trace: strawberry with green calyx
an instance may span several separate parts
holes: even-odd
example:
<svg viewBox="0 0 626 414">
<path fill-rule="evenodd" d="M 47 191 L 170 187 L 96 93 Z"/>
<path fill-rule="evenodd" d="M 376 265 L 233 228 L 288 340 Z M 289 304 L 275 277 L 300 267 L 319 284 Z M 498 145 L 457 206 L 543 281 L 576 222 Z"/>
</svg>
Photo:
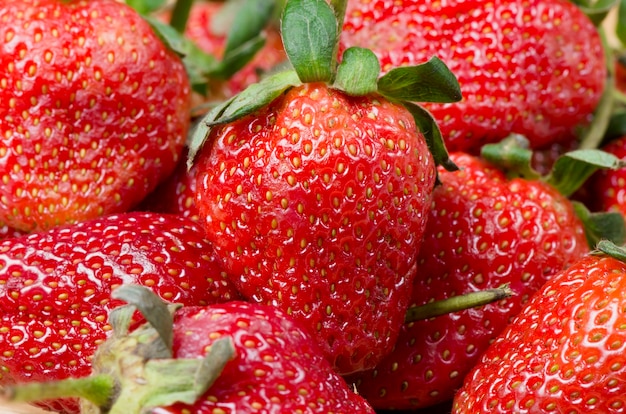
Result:
<svg viewBox="0 0 626 414">
<path fill-rule="evenodd" d="M 87 376 L 91 369 L 91 359 L 96 348 L 108 335 L 110 328 L 107 322 L 108 312 L 121 303 L 110 299 L 110 293 L 116 286 L 132 283 L 148 286 L 162 298 L 188 305 L 200 305 L 235 300 L 241 298 L 230 282 L 199 225 L 182 217 L 148 213 L 126 213 L 56 228 L 49 231 L 0 241 L 0 364 L 1 370 L 0 385 Z M 47 408 L 68 413 L 77 413 L 76 400 L 48 402 Z"/>
<path fill-rule="evenodd" d="M 209 240 L 213 243 L 242 294 L 251 301 L 275 305 L 308 327 L 340 374 L 372 367 L 393 345 L 406 310 L 415 271 L 415 253 L 419 247 L 436 175 L 435 162 L 453 169 L 433 118 L 413 101 L 451 101 L 460 99 L 457 81 L 436 57 L 421 66 L 396 69 L 379 78 L 379 64 L 371 52 L 358 48 L 347 50 L 339 66 L 334 53 L 339 29 L 334 10 L 323 0 L 294 0 L 286 3 L 281 22 L 284 47 L 294 69 L 271 75 L 211 111 L 197 126 L 190 146 L 189 161 L 197 170 L 196 203 Z"/>
<path fill-rule="evenodd" d="M 482 412 L 501 413 L 534 412 L 538 413 L 559 412 L 619 412 L 626 403 L 624 345 L 626 341 L 624 334 L 624 310 L 626 306 L 623 293 L 626 289 L 626 251 L 605 240 L 597 244 L 597 249 L 551 279 L 534 295 L 519 314 L 493 342 L 466 378 L 454 401 L 453 414 Z"/>
<path fill-rule="evenodd" d="M 497 142 L 513 132 L 527 135 L 533 149 L 545 147 L 552 143 L 576 140 L 578 127 L 589 123 L 605 89 L 607 73 L 602 40 L 594 24 L 578 7 L 568 0 L 454 0 L 434 2 L 428 6 L 417 0 L 386 1 L 352 0 L 348 5 L 341 42 L 343 48 L 358 46 L 369 48 L 378 56 L 384 73 L 391 67 L 415 64 L 435 55 L 447 64 L 460 81 L 463 101 L 453 104 L 426 104 L 439 123 L 449 150 L 478 154 L 483 143 Z M 591 2 L 605 5 L 610 2 Z"/>
<path fill-rule="evenodd" d="M 189 127 L 189 83 L 181 60 L 160 41 L 151 28 L 136 12 L 124 4 L 110 0 L 70 1 L 50 0 L 3 1 L 0 5 L 0 132 L 0 221 L 25 232 L 47 229 L 60 224 L 91 219 L 102 215 L 127 211 L 135 206 L 163 179 L 172 172 L 179 158 Z"/>
<path fill-rule="evenodd" d="M 556 187 L 568 195 L 598 167 L 615 168 L 621 164 L 616 158 L 597 150 L 574 151 L 558 160 L 551 174 L 542 179 L 530 167 L 531 152 L 519 146 L 519 137 L 512 137 L 499 144 L 484 147 L 483 156 L 491 162 L 463 153 L 450 153 L 451 158 L 462 170 L 454 172 L 440 171 L 441 185 L 435 189 L 424 238 L 418 257 L 418 274 L 414 283 L 412 306 L 417 307 L 448 297 L 491 288 L 507 283 L 513 292 L 511 297 L 483 307 L 406 324 L 400 334 L 394 350 L 375 369 L 348 377 L 375 408 L 413 409 L 427 407 L 451 399 L 463 379 L 489 344 L 534 292 L 555 274 L 576 261 L 590 250 L 584 230 L 593 246 L 599 238 L 611 237 L 620 243 L 624 241 L 624 219 L 618 214 L 590 214 L 581 206 L 575 207 Z M 507 167 L 508 176 L 496 167 L 498 163 Z"/>
<path fill-rule="evenodd" d="M 110 319 L 116 333 L 100 347 L 94 359 L 93 375 L 79 380 L 73 379 L 55 383 L 29 384 L 6 388 L 5 395 L 14 400 L 30 400 L 34 398 L 54 398 L 81 395 L 82 413 L 137 414 L 146 412 L 159 413 L 172 413 L 261 412 L 296 412 L 375 413 L 365 400 L 350 390 L 346 383 L 331 368 L 311 339 L 298 324 L 274 307 L 238 302 L 202 307 L 180 307 L 163 302 L 145 288 L 127 285 L 113 291 L 113 296 L 130 304 L 112 311 Z M 128 333 L 129 321 L 136 307 L 145 316 L 148 323 Z"/>
</svg>

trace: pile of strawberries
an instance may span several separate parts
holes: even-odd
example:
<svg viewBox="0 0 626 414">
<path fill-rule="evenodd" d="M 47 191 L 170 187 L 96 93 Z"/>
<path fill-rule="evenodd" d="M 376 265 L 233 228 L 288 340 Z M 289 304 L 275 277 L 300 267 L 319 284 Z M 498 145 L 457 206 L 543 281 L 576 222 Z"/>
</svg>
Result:
<svg viewBox="0 0 626 414">
<path fill-rule="evenodd" d="M 556 0 L 229 0 L 225 1 L 105 0 L 4 0 L 0 7 L 0 382 L 6 401 L 25 401 L 59 413 L 368 413 L 396 411 L 450 413 L 618 413 L 626 410 L 626 99 L 626 58 L 608 44 L 601 24 L 616 3 Z M 618 22 L 617 39 L 626 42 L 623 26 Z"/>
</svg>

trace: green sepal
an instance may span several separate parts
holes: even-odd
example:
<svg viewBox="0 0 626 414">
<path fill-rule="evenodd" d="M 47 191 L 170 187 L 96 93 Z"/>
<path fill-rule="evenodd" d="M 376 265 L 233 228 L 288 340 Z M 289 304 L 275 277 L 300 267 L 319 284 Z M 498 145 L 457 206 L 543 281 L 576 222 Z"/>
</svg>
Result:
<svg viewBox="0 0 626 414">
<path fill-rule="evenodd" d="M 216 67 L 211 69 L 209 75 L 221 79 L 229 79 L 252 59 L 265 43 L 265 36 L 261 33 L 269 23 L 274 12 L 275 0 L 230 0 L 224 4 L 216 17 L 212 21 L 211 27 L 218 31 L 226 29 L 227 37 L 223 57 Z M 221 27 L 217 22 L 223 20 L 230 22 L 228 28 Z"/>
<path fill-rule="evenodd" d="M 143 315 L 151 327 L 155 329 L 169 353 L 169 357 L 172 355 L 173 333 L 173 318 L 172 311 L 165 302 L 158 297 L 154 292 L 142 286 L 136 285 L 123 285 L 111 292 L 111 298 L 121 300 L 134 307 Z M 123 320 L 128 321 L 127 316 Z"/>
<path fill-rule="evenodd" d="M 338 33 L 337 21 L 333 10 L 325 0 L 288 0 L 284 8 L 281 21 L 281 33 L 285 51 L 299 78 L 303 83 L 316 82 L 332 82 L 334 74 L 335 51 Z"/>
<path fill-rule="evenodd" d="M 136 11 L 140 14 L 148 14 L 156 11 L 161 8 L 165 5 L 167 0 L 126 0 L 125 3 Z"/>
<path fill-rule="evenodd" d="M 612 154 L 598 149 L 582 149 L 568 152 L 557 159 L 550 173 L 544 180 L 555 188 L 562 194 L 567 197 L 571 196 L 594 172 L 600 169 L 617 169 L 624 166 L 624 162 Z"/>
<path fill-rule="evenodd" d="M 590 3 L 585 2 L 586 4 L 577 1 L 578 6 L 589 18 L 595 26 L 600 26 L 605 18 L 612 9 L 617 5 L 620 0 L 597 0 L 596 2 Z"/>
<path fill-rule="evenodd" d="M 607 255 L 621 261 L 626 263 L 626 251 L 623 246 L 619 246 L 612 242 L 608 240 L 600 240 L 597 244 L 595 249 L 590 253 L 593 255 Z"/>
<path fill-rule="evenodd" d="M 513 292 L 507 283 L 497 288 L 485 289 L 435 301 L 419 306 L 410 307 L 405 314 L 405 323 L 408 323 L 431 318 L 482 306 L 505 299 L 513 295 Z"/>
<path fill-rule="evenodd" d="M 150 24 L 157 35 L 164 43 L 168 47 L 180 56 L 184 65 L 193 90 L 201 94 L 206 94 L 207 74 L 219 67 L 219 62 L 215 57 L 202 51 L 196 44 L 169 25 L 164 23 L 153 17 L 145 16 L 146 21 Z"/>
<path fill-rule="evenodd" d="M 138 414 L 148 412 L 151 408 L 171 406 L 176 403 L 193 404 L 212 386 L 219 377 L 227 363 L 235 357 L 235 350 L 231 337 L 226 337 L 215 340 L 206 356 L 201 359 L 153 359 L 148 361 L 142 369 L 142 384 L 135 383 L 134 379 L 123 378 L 121 386 L 121 392 L 110 409 L 109 414 Z"/>
<path fill-rule="evenodd" d="M 378 91 L 377 81 L 381 70 L 379 60 L 371 50 L 358 47 L 351 47 L 344 51 L 341 62 L 338 67 L 334 87 L 352 96 L 362 96 Z"/>
<path fill-rule="evenodd" d="M 619 3 L 617 17 L 616 31 L 615 34 L 622 44 L 626 44 L 626 0 L 620 0 Z"/>
<path fill-rule="evenodd" d="M 2 397 L 6 400 L 16 402 L 34 402 L 64 398 L 80 398 L 88 400 L 92 403 L 99 407 L 105 407 L 109 404 L 111 399 L 115 392 L 116 385 L 114 379 L 110 376 L 105 374 L 79 378 L 69 378 L 57 381 L 41 382 L 33 382 L 14 385 L 8 385 L 2 388 Z"/>
<path fill-rule="evenodd" d="M 509 178 L 518 177 L 522 177 L 529 180 L 541 178 L 540 174 L 535 171 L 531 166 L 532 156 L 532 152 L 529 148 L 529 142 L 527 138 L 518 134 L 512 134 L 497 143 L 485 144 L 481 149 L 481 157 L 494 165 L 498 166 Z"/>
<path fill-rule="evenodd" d="M 432 57 L 428 62 L 419 65 L 400 67 L 391 70 L 378 80 L 378 92 L 389 99 L 416 102 L 433 102 L 440 103 L 459 102 L 462 98 L 459 82 L 443 61 L 436 57 Z"/>
<path fill-rule="evenodd" d="M 412 115 L 418 129 L 421 131 L 425 138 L 428 146 L 436 164 L 442 166 L 448 171 L 454 171 L 458 170 L 458 166 L 449 158 L 449 154 L 445 146 L 442 134 L 436 121 L 432 115 L 424 108 L 409 101 L 401 103 Z"/>
<path fill-rule="evenodd" d="M 266 40 L 265 36 L 259 35 L 242 44 L 236 49 L 229 51 L 229 53 L 224 55 L 222 59 L 217 64 L 207 75 L 214 78 L 225 80 L 229 79 L 246 65 L 256 55 L 258 51 L 262 49 L 265 44 Z"/>
<path fill-rule="evenodd" d="M 626 110 L 620 110 L 614 112 L 611 117 L 607 128 L 606 135 L 608 139 L 620 137 L 626 135 Z"/>
<path fill-rule="evenodd" d="M 237 95 L 215 107 L 205 115 L 193 129 L 189 141 L 188 168 L 192 165 L 196 155 L 204 144 L 210 133 L 212 127 L 216 125 L 228 123 L 252 113 L 269 104 L 288 89 L 301 83 L 295 71 L 284 71 L 268 76 L 257 83 L 253 84 Z"/>
<path fill-rule="evenodd" d="M 608 240 L 616 244 L 623 245 L 626 241 L 626 223 L 622 214 L 618 212 L 590 212 L 585 205 L 576 201 L 572 201 L 573 207 L 576 214 L 582 221 L 585 229 L 585 234 L 589 245 L 592 249 L 601 240 Z"/>
<path fill-rule="evenodd" d="M 188 20 L 194 0 L 176 0 L 173 7 L 169 22 L 170 26 L 180 33 L 184 33 L 185 31 Z"/>
</svg>

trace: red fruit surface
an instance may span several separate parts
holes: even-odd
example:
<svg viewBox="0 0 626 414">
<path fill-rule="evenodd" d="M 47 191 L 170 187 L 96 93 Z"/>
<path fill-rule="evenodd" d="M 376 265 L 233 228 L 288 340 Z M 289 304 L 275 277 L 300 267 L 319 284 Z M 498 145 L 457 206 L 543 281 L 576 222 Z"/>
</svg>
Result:
<svg viewBox="0 0 626 414">
<path fill-rule="evenodd" d="M 205 355 L 210 347 L 217 339 L 230 336 L 234 342 L 235 358 L 228 363 L 216 382 L 199 401 L 190 407 L 182 404 L 152 410 L 154 414 L 194 412 L 198 414 L 229 413 L 364 413 L 375 413 L 366 401 L 351 390 L 342 378 L 335 373 L 324 358 L 320 349 L 304 329 L 281 311 L 273 307 L 239 302 L 232 302 L 227 304 L 204 307 L 189 307 L 179 310 L 175 316 L 174 339 L 174 353 L 176 358 L 197 358 Z"/>
<path fill-rule="evenodd" d="M 413 118 L 404 107 L 371 97 L 350 97 L 323 84 L 306 84 L 293 88 L 259 111 L 232 123 L 213 129 L 197 160 L 196 204 L 210 240 L 244 296 L 253 301 L 277 306 L 310 328 L 337 371 L 347 373 L 373 367 L 393 346 L 410 297 L 411 283 L 415 274 L 416 254 L 421 241 L 435 178 L 435 165 L 422 134 L 417 132 Z"/>
<path fill-rule="evenodd" d="M 87 376 L 91 371 L 91 358 L 96 348 L 107 336 L 111 328 L 108 323 L 108 312 L 123 302 L 110 299 L 111 290 L 122 284 L 134 283 L 149 287 L 163 299 L 188 305 L 202 305 L 240 298 L 226 276 L 200 226 L 182 217 L 149 213 L 126 213 L 56 228 L 46 232 L 0 241 L 0 384 L 38 381 Z M 47 407 L 69 413 L 78 413 L 75 400 L 51 401 Z"/>
<path fill-rule="evenodd" d="M 595 173 L 584 185 L 584 201 L 592 210 L 599 211 L 616 211 L 621 213 L 626 217 L 626 167 L 614 170 L 601 170 Z M 614 155 L 622 160 L 626 160 L 626 135 L 611 141 L 602 147 L 603 150 Z"/>
<path fill-rule="evenodd" d="M 181 215 L 195 221 L 200 221 L 198 210 L 195 205 L 196 173 L 196 166 L 188 169 L 186 160 L 187 156 L 186 148 L 173 174 L 167 178 L 151 193 L 144 199 L 138 208 L 139 210 Z"/>
<path fill-rule="evenodd" d="M 493 339 L 521 309 L 530 296 L 555 274 L 576 261 L 589 250 L 581 221 L 577 218 L 569 201 L 548 184 L 519 178 L 508 180 L 500 170 L 476 157 L 461 153 L 452 153 L 451 158 L 462 170 L 454 172 L 439 171 L 441 184 L 435 190 L 423 241 L 418 258 L 418 275 L 415 279 L 412 306 L 423 305 L 431 301 L 508 284 L 513 292 L 513 297 L 485 306 L 404 325 L 394 350 L 372 371 L 355 376 L 359 392 L 377 408 L 400 408 L 405 409 L 425 407 L 451 399 L 466 375 Z"/>
<path fill-rule="evenodd" d="M 423 63 L 434 55 L 443 60 L 459 80 L 463 97 L 460 103 L 426 105 L 438 121 L 449 150 L 477 152 L 484 143 L 499 141 L 513 132 L 525 135 L 533 148 L 545 147 L 552 143 L 575 139 L 575 130 L 578 125 L 587 123 L 599 100 L 605 84 L 606 71 L 600 37 L 591 22 L 573 3 L 566 0 L 445 0 L 434 2 L 414 0 L 354 0 L 349 3 L 342 36 L 342 47 L 359 46 L 372 49 L 379 58 L 384 71 L 396 66 Z"/>
<path fill-rule="evenodd" d="M 546 283 L 484 354 L 469 375 L 455 399 L 453 414 L 482 412 L 497 413 L 620 413 L 626 405 L 626 352 L 625 315 L 626 265 L 617 259 L 606 256 L 587 256 Z"/>
<path fill-rule="evenodd" d="M 69 1 L 51 0 L 11 0 L 0 4 L 0 141 L 0 220 L 12 227 L 26 231 L 47 229 L 63 223 L 80 221 L 111 213 L 126 211 L 138 204 L 163 178 L 170 174 L 179 158 L 189 126 L 189 83 L 181 60 L 163 45 L 147 23 L 132 8 L 112 0 Z"/>
</svg>

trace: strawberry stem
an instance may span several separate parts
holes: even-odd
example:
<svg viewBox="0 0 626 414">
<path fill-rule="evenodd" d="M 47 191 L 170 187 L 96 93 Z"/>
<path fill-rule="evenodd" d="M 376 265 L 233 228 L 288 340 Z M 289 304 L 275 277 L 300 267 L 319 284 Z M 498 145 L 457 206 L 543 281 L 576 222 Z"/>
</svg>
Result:
<svg viewBox="0 0 626 414">
<path fill-rule="evenodd" d="M 186 26 L 190 13 L 191 8 L 194 0 L 177 0 L 174 5 L 170 19 L 169 24 L 180 33 L 184 33 Z"/>
<path fill-rule="evenodd" d="M 85 399 L 90 401 L 99 407 L 109 407 L 115 392 L 115 382 L 111 376 L 106 374 L 99 375 L 82 378 L 71 378 L 63 380 L 39 383 L 34 382 L 5 387 L 3 391 L 3 395 L 7 400 L 17 402 L 29 402 L 49 400 L 60 398 L 76 397 Z"/>
<path fill-rule="evenodd" d="M 405 323 L 428 319 L 443 315 L 486 305 L 509 297 L 514 294 L 507 283 L 497 288 L 487 289 L 455 296 L 449 298 L 428 303 L 424 305 L 409 308 L 405 316 Z"/>
</svg>

